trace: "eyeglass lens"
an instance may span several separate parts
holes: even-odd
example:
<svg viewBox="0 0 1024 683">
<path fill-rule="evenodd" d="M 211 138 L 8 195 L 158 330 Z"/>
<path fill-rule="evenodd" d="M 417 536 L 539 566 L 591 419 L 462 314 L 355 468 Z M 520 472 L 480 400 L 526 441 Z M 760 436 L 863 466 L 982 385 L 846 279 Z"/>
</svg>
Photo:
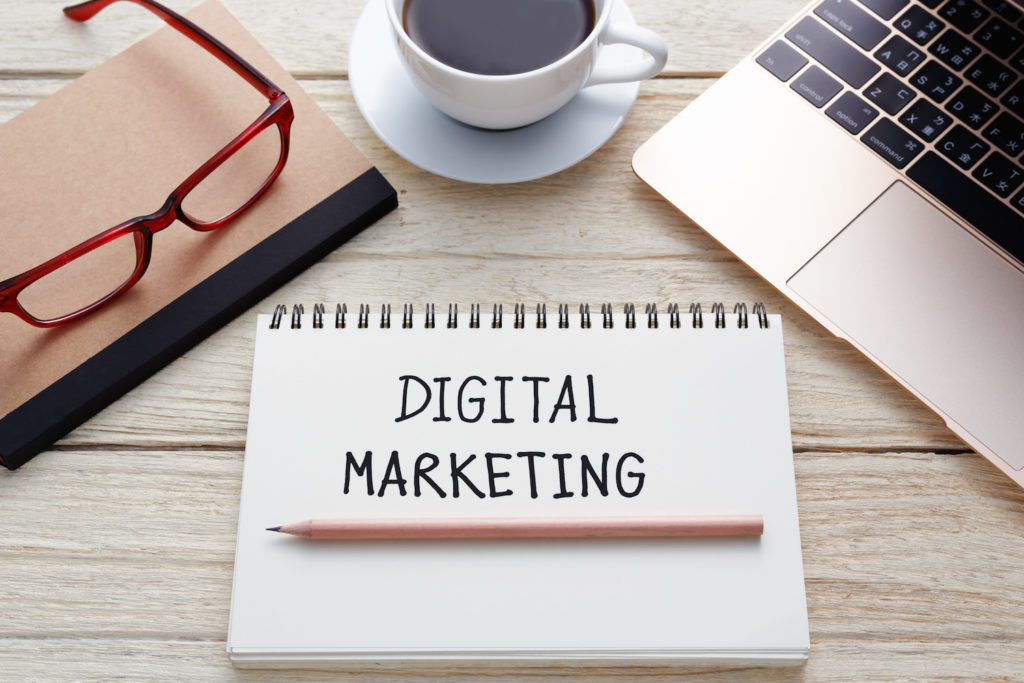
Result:
<svg viewBox="0 0 1024 683">
<path fill-rule="evenodd" d="M 30 284 L 19 293 L 18 302 L 31 316 L 44 321 L 52 320 L 72 314 L 97 302 L 123 287 L 130 279 L 138 263 L 138 253 L 142 246 L 137 243 L 135 233 L 129 233 L 118 237 L 91 250 Z"/>
</svg>

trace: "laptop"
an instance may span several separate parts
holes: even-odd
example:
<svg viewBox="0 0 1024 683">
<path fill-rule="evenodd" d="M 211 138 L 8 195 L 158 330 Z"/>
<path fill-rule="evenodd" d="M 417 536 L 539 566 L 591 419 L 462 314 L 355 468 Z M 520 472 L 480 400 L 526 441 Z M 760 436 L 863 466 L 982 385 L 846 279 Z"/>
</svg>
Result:
<svg viewBox="0 0 1024 683">
<path fill-rule="evenodd" d="M 1024 10 L 1006 0 L 815 0 L 636 151 L 632 164 L 638 176 L 837 336 L 848 341 L 943 418 L 951 430 L 1020 485 L 1024 485 L 1024 143 Z"/>
</svg>

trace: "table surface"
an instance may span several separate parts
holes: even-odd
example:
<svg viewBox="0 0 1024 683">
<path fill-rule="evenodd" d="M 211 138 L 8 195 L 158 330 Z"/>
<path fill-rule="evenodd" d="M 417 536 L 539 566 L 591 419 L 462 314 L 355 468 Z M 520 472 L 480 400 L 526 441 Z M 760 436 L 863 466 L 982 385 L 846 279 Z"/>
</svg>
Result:
<svg viewBox="0 0 1024 683">
<path fill-rule="evenodd" d="M 671 55 L 664 74 L 642 84 L 636 106 L 615 136 L 591 158 L 553 177 L 512 186 L 478 186 L 435 177 L 402 160 L 373 135 L 354 104 L 346 73 L 347 45 L 363 0 L 223 0 L 237 17 L 299 81 L 398 189 L 399 208 L 80 427 L 20 471 L 0 473 L 5 522 L 0 538 L 0 680 L 335 679 L 326 673 L 236 671 L 225 649 L 254 335 L 253 315 L 281 302 L 505 302 L 702 302 L 761 301 L 784 316 L 791 419 L 812 645 L 810 659 L 801 669 L 700 669 L 708 680 L 998 679 L 1024 676 L 1024 492 L 952 435 L 941 421 L 850 347 L 833 337 L 636 178 L 630 169 L 631 152 L 802 6 L 802 0 L 630 0 L 637 21 L 666 37 Z M 127 3 L 113 6 L 86 28 L 65 20 L 54 0 L 5 1 L 0 28 L 0 121 L 7 120 L 156 28 L 160 22 Z M 693 672 L 684 669 L 567 667 L 533 672 L 502 667 L 487 676 L 520 680 L 555 674 L 582 678 L 668 680 Z M 473 679 L 473 671 L 372 668 L 379 680 L 447 674 Z M 190 0 L 166 0 L 177 11 L 189 9 Z"/>
</svg>

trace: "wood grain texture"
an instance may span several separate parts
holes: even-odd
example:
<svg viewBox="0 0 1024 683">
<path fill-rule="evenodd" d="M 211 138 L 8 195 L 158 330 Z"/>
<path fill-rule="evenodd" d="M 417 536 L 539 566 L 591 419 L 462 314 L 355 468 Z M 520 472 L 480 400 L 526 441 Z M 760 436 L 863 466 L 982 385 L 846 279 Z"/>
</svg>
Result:
<svg viewBox="0 0 1024 683">
<path fill-rule="evenodd" d="M 671 49 L 668 77 L 643 84 L 639 101 L 620 131 L 590 159 L 552 178 L 506 187 L 475 186 L 434 177 L 403 161 L 374 136 L 355 108 L 346 78 L 347 45 L 361 2 L 223 0 L 239 19 L 269 48 L 400 191 L 400 208 L 154 376 L 16 473 L 0 472 L 0 494 L 6 519 L 0 534 L 0 681 L 333 680 L 545 680 L 552 675 L 577 680 L 712 681 L 1019 680 L 1024 672 L 1024 492 L 954 438 L 934 416 L 853 350 L 831 336 L 634 177 L 628 163 L 633 150 L 713 82 L 713 78 L 678 78 L 724 72 L 803 3 L 796 0 L 630 2 L 638 21 L 664 35 Z M 331 673 L 235 671 L 224 652 L 229 604 L 256 312 L 270 312 L 274 303 L 340 301 L 352 303 L 501 302 L 760 302 L 784 316 L 787 367 L 812 645 L 810 661 L 800 669 L 560 668 L 540 669 L 368 668 L 343 677 Z M 62 19 L 58 1 L 5 2 L 0 35 L 0 122 L 10 118 L 159 25 L 140 9 L 120 2 L 84 27 Z M 191 2 L 167 1 L 181 11 Z"/>
<path fill-rule="evenodd" d="M 7 518 L 0 540 L 4 590 L 0 594 L 0 677 L 102 680 L 114 673 L 131 680 L 307 680 L 316 676 L 294 672 L 241 672 L 232 670 L 224 651 L 242 459 L 240 451 L 162 450 L 63 450 L 3 478 Z M 885 678 L 953 680 L 1011 677 L 1020 672 L 1019 646 L 1024 635 L 1024 553 L 1019 530 L 1024 523 L 1024 493 L 982 460 L 970 455 L 835 452 L 797 454 L 796 466 L 813 655 L 804 669 L 721 671 L 714 680 L 861 680 Z M 694 671 L 650 667 L 632 668 L 543 669 L 542 674 L 573 673 L 585 678 L 665 680 Z M 452 668 L 381 670 L 380 680 L 441 675 Z M 487 674 L 529 680 L 526 669 L 495 668 Z"/>
<path fill-rule="evenodd" d="M 60 10 L 68 0 L 34 0 L 27 2 L 4 2 L 4 20 L 0 30 L 0 75 L 30 75 L 80 73 L 95 66 L 160 26 L 162 22 L 137 6 L 119 2 L 83 25 L 64 17 Z M 665 75 L 718 74 L 728 69 L 780 27 L 782 22 L 806 3 L 801 0 L 729 0 L 720 3 L 697 0 L 632 0 L 628 3 L 638 23 L 661 34 L 670 49 Z M 294 76 L 341 77 L 347 74 L 348 42 L 365 3 L 361 0 L 304 0 L 300 2 L 273 2 L 269 0 L 221 0 L 243 24 Z M 166 5 L 182 13 L 195 4 L 195 0 L 166 0 Z"/>
<path fill-rule="evenodd" d="M 478 186 L 440 178 L 415 169 L 379 141 L 357 112 L 346 80 L 309 80 L 302 84 L 398 188 L 401 207 L 255 307 L 254 312 L 271 312 L 275 303 L 347 302 L 351 303 L 443 303 L 584 302 L 692 302 L 764 301 L 771 311 L 783 312 L 794 445 L 799 450 L 848 449 L 886 450 L 912 448 L 965 450 L 965 446 L 929 411 L 846 344 L 836 339 L 637 179 L 630 169 L 631 152 L 710 84 L 711 79 L 668 79 L 644 84 L 637 105 L 622 128 L 605 147 L 579 165 L 550 178 L 512 186 Z M 241 448 L 244 444 L 254 327 L 253 316 L 242 316 L 198 348 L 190 352 L 67 437 L 62 446 L 202 444 Z M 9 79 L 0 96 L 0 122 L 66 83 L 61 79 Z"/>
</svg>

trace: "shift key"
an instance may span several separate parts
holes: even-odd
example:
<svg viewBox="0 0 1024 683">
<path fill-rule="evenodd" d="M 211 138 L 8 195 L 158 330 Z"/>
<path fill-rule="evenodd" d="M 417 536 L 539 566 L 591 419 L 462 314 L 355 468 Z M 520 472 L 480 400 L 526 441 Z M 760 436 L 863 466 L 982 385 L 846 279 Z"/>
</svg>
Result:
<svg viewBox="0 0 1024 683">
<path fill-rule="evenodd" d="M 795 45 L 853 87 L 859 89 L 880 70 L 880 66 L 875 63 L 853 46 L 813 17 L 805 16 L 799 23 L 786 33 L 786 37 Z"/>
</svg>

